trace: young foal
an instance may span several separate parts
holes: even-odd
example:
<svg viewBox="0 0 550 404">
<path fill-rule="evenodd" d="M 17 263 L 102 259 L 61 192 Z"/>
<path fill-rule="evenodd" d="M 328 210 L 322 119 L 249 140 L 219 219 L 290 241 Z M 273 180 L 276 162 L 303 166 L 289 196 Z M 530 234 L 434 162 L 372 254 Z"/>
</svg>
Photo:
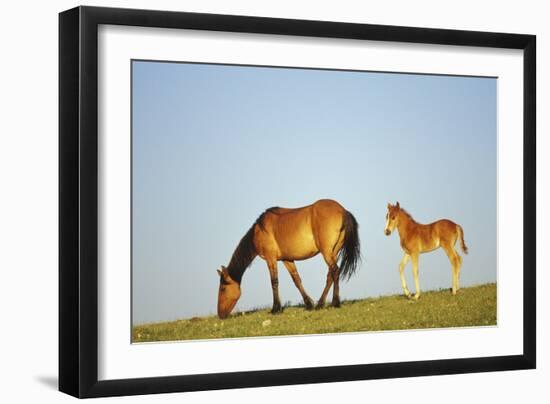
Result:
<svg viewBox="0 0 550 404">
<path fill-rule="evenodd" d="M 432 251 L 440 247 L 444 249 L 452 265 L 452 293 L 454 296 L 459 288 L 459 276 L 462 263 L 462 259 L 455 249 L 456 240 L 460 239 L 462 251 L 467 254 L 468 250 L 465 244 L 464 239 L 463 230 L 461 226 L 447 219 L 443 219 L 426 225 L 417 223 L 410 214 L 400 207 L 399 202 L 394 206 L 388 203 L 387 207 L 388 211 L 386 217 L 385 235 L 389 236 L 393 231 L 397 227 L 400 238 L 400 242 L 404 255 L 399 265 L 400 276 L 403 290 L 406 296 L 410 298 L 410 293 L 407 287 L 404 275 L 404 269 L 409 260 L 412 258 L 412 265 L 416 291 L 414 298 L 418 299 L 420 295 L 419 281 L 418 276 L 418 254 Z"/>
</svg>

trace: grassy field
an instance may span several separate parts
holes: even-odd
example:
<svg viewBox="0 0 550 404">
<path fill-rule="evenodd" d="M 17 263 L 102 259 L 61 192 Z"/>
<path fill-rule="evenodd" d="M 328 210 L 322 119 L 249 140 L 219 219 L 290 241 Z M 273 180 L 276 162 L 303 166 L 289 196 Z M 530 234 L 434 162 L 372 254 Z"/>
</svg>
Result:
<svg viewBox="0 0 550 404">
<path fill-rule="evenodd" d="M 234 314 L 222 321 L 215 316 L 188 319 L 170 322 L 140 325 L 133 328 L 133 342 L 145 342 L 179 340 L 308 334 L 431 328 L 496 325 L 496 283 L 461 289 L 457 295 L 453 297 L 448 290 L 424 292 L 418 301 L 410 300 L 401 295 L 386 296 L 358 300 L 344 301 L 341 308 L 335 309 L 330 306 L 322 310 L 308 311 L 299 306 L 286 307 L 282 314 L 271 315 L 268 308 Z"/>
</svg>

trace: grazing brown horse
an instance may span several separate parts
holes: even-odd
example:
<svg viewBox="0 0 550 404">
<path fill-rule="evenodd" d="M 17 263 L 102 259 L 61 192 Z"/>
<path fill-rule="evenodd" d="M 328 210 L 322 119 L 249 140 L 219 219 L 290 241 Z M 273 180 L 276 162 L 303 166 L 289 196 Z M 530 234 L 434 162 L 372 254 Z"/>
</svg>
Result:
<svg viewBox="0 0 550 404">
<path fill-rule="evenodd" d="M 270 273 L 273 296 L 272 314 L 282 311 L 278 289 L 278 277 L 277 260 L 283 262 L 303 298 L 306 309 L 313 309 L 313 302 L 304 289 L 294 261 L 307 259 L 321 253 L 328 267 L 328 272 L 325 287 L 317 304 L 317 308 L 323 307 L 330 287 L 334 284 L 332 306 L 339 307 L 339 278 L 348 279 L 356 270 L 360 257 L 360 249 L 357 223 L 353 215 L 334 200 L 320 200 L 310 205 L 294 209 L 275 207 L 268 209 L 262 213 L 238 244 L 227 267 L 222 266 L 218 272 L 220 279 L 218 298 L 218 316 L 223 319 L 229 315 L 240 297 L 242 276 L 257 255 L 266 261 Z M 336 263 L 340 258 L 340 265 Z"/>
<path fill-rule="evenodd" d="M 468 250 L 465 244 L 463 230 L 461 226 L 447 219 L 443 219 L 426 225 L 417 223 L 408 212 L 401 208 L 398 201 L 394 206 L 388 203 L 387 207 L 388 211 L 386 217 L 385 235 L 389 236 L 393 231 L 397 227 L 400 238 L 400 242 L 404 255 L 399 265 L 400 276 L 403 290 L 406 296 L 410 298 L 410 293 L 407 287 L 404 275 L 404 269 L 409 260 L 412 258 L 412 265 L 416 291 L 414 298 L 418 299 L 420 295 L 419 281 L 418 276 L 418 260 L 419 254 L 432 251 L 440 247 L 444 249 L 452 265 L 452 293 L 454 296 L 459 288 L 459 276 L 462 263 L 462 259 L 455 249 L 456 240 L 460 239 L 462 251 L 467 254 Z"/>
</svg>

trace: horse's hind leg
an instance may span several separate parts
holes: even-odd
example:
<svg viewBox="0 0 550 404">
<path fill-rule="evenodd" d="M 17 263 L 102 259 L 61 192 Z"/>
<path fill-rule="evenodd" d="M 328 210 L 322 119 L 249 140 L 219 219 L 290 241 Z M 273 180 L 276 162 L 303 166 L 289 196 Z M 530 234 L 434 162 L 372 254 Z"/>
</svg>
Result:
<svg viewBox="0 0 550 404">
<path fill-rule="evenodd" d="M 460 256 L 456 251 L 453 246 L 449 245 L 444 245 L 442 246 L 446 253 L 448 257 L 452 267 L 452 294 L 455 296 L 459 287 L 459 277 L 462 260 Z"/>
<path fill-rule="evenodd" d="M 327 274 L 327 277 L 325 287 L 317 303 L 316 308 L 317 309 L 323 308 L 325 304 L 327 294 L 331 287 L 333 282 L 333 278 L 330 268 Z"/>
<path fill-rule="evenodd" d="M 327 295 L 330 288 L 331 284 L 333 284 L 333 294 L 332 303 L 331 303 L 333 307 L 340 307 L 339 288 L 339 282 L 340 270 L 337 264 L 337 259 L 335 255 L 331 252 L 322 252 L 324 259 L 327 264 L 328 268 L 327 280 L 325 288 L 320 299 L 319 298 L 318 306 L 322 307 L 324 304 Z"/>
<path fill-rule="evenodd" d="M 342 221 L 333 222 L 331 226 L 322 226 L 319 232 L 317 232 L 316 241 L 320 251 L 328 267 L 328 271 L 326 284 L 322 294 L 318 302 L 317 307 L 319 308 L 324 306 L 325 300 L 331 285 L 334 284 L 333 290 L 332 307 L 340 307 L 339 288 L 340 269 L 337 264 L 337 256 L 343 245 L 344 238 L 345 234 L 342 230 Z"/>
<path fill-rule="evenodd" d="M 333 297 L 331 305 L 334 307 L 339 307 L 341 306 L 339 294 L 339 281 L 340 271 L 339 267 L 335 264 L 332 269 L 331 274 L 332 272 L 334 286 L 333 287 Z"/>
<path fill-rule="evenodd" d="M 412 268 L 415 285 L 416 292 L 414 296 L 414 300 L 418 300 L 420 296 L 419 275 L 418 263 L 419 257 L 419 253 L 414 253 L 416 254 L 411 254 L 412 262 Z"/>
<path fill-rule="evenodd" d="M 292 261 L 283 261 L 284 264 L 292 278 L 296 287 L 297 287 L 301 294 L 303 298 L 306 309 L 309 310 L 313 309 L 314 305 L 313 301 L 306 292 L 303 287 L 302 282 L 296 267 L 295 263 Z"/>
<path fill-rule="evenodd" d="M 462 256 L 461 258 L 460 254 L 456 253 L 456 249 L 455 252 L 457 258 L 456 275 L 455 274 L 456 279 L 455 282 L 456 286 L 456 290 L 455 294 L 460 289 L 459 285 L 460 279 L 460 272 L 462 264 Z"/>
</svg>

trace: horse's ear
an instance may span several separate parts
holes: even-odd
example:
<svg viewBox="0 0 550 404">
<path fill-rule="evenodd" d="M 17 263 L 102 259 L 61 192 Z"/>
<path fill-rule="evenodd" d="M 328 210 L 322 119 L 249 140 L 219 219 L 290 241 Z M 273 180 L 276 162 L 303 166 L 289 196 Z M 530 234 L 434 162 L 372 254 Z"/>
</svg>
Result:
<svg viewBox="0 0 550 404">
<path fill-rule="evenodd" d="M 223 275 L 222 271 L 218 269 L 217 268 L 217 272 L 220 277 L 224 276 Z"/>
<path fill-rule="evenodd" d="M 390 210 L 392 206 L 389 202 L 387 205 L 388 210 L 389 208 Z"/>
<path fill-rule="evenodd" d="M 398 201 L 397 200 L 396 205 L 397 209 L 400 209 L 400 205 Z"/>
<path fill-rule="evenodd" d="M 225 274 L 228 274 L 228 271 L 226 267 L 222 265 L 221 267 L 221 271 Z"/>
</svg>

